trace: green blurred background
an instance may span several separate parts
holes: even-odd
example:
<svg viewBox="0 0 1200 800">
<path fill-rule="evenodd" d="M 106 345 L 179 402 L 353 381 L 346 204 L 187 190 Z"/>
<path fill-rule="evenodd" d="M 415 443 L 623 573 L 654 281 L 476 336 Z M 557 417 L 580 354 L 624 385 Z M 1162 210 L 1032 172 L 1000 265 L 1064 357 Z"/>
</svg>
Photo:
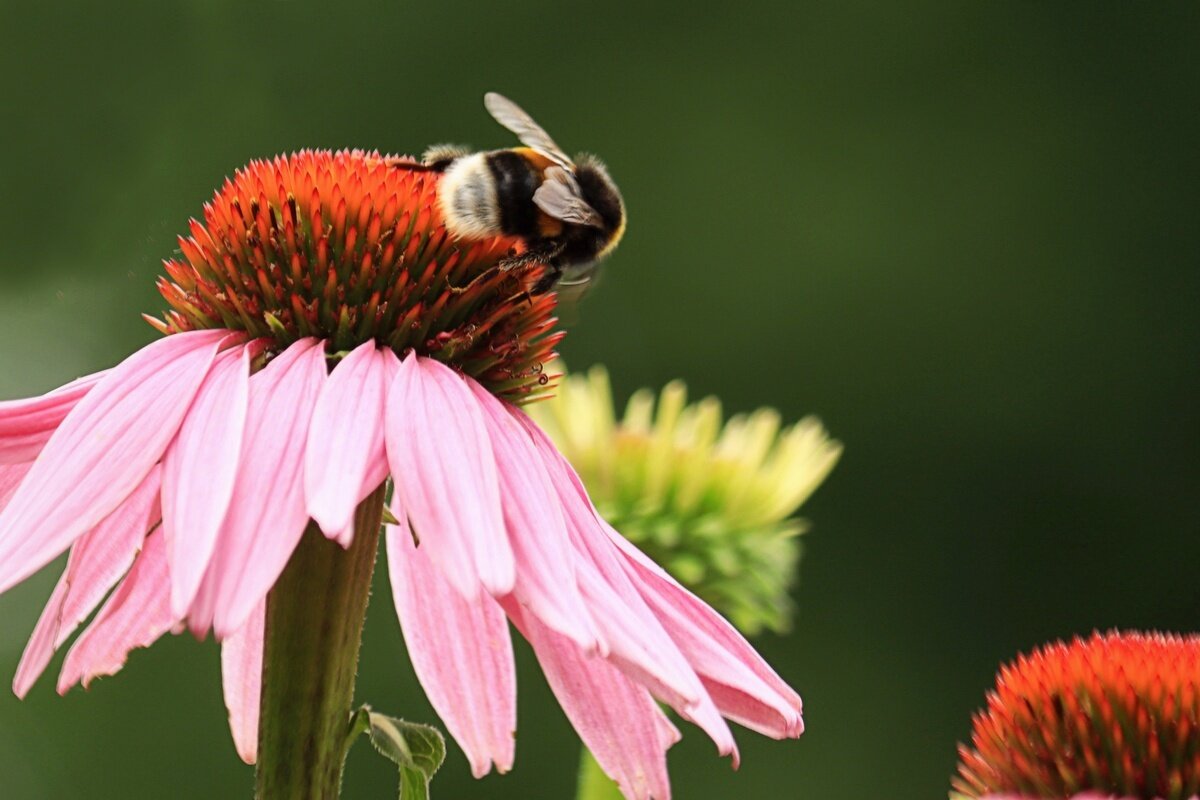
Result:
<svg viewBox="0 0 1200 800">
<path fill-rule="evenodd" d="M 734 774 L 694 728 L 670 755 L 677 797 L 944 798 L 956 751 L 998 663 L 1043 640 L 1114 626 L 1194 630 L 1200 617 L 1198 480 L 1200 120 L 1200 9 L 1194 4 L 729 3 L 709 11 L 694 3 L 439 3 L 155 2 L 0 4 L 0 277 L 0 394 L 24 397 L 114 362 L 153 337 L 138 313 L 161 309 L 152 281 L 186 223 L 225 175 L 249 159 L 303 147 L 363 147 L 411 153 L 443 140 L 507 147 L 512 140 L 483 113 L 481 93 L 496 88 L 523 103 L 568 148 L 602 153 L 627 197 L 630 231 L 562 349 L 571 364 L 608 363 L 619 395 L 682 376 L 696 394 L 717 393 L 733 411 L 773 403 L 790 419 L 815 411 L 848 447 L 840 467 L 805 509 L 816 525 L 808 537 L 793 635 L 759 639 L 761 648 L 806 697 L 807 735 L 782 744 L 742 733 L 744 767 Z M 58 699 L 47 676 L 24 703 L 0 696 L 0 769 L 6 798 L 249 797 L 253 774 L 237 760 L 225 729 L 216 646 L 179 636 L 133 656 L 123 674 Z M 518 764 L 512 775 L 473 782 L 456 748 L 434 785 L 439 798 L 569 797 L 578 743 L 522 646 Z M 393 612 L 381 585 L 369 614 L 358 694 L 382 710 L 432 720 L 406 660 Z M 0 598 L 0 671 L 10 674 L 57 572 L 50 570 Z M 348 798 L 394 797 L 395 773 L 361 744 L 349 762 Z"/>
</svg>

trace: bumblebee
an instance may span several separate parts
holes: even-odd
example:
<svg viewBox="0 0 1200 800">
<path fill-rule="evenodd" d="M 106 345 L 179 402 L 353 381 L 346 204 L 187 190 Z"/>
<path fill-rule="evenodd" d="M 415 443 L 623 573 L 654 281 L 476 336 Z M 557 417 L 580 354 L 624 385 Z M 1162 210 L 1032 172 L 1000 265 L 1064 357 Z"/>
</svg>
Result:
<svg viewBox="0 0 1200 800">
<path fill-rule="evenodd" d="M 524 147 L 478 152 L 460 146 L 440 145 L 426 150 L 421 163 L 397 162 L 395 166 L 441 173 L 437 199 L 451 236 L 468 240 L 504 235 L 522 238 L 526 249 L 500 262 L 503 270 L 540 262 L 549 268 L 531 292 L 540 293 L 553 288 L 579 294 L 596 274 L 600 261 L 612 251 L 624 233 L 626 220 L 623 199 L 603 164 L 591 155 L 580 155 L 573 161 L 529 115 L 509 99 L 490 91 L 484 99 L 486 109 L 495 120 L 517 136 Z"/>
</svg>

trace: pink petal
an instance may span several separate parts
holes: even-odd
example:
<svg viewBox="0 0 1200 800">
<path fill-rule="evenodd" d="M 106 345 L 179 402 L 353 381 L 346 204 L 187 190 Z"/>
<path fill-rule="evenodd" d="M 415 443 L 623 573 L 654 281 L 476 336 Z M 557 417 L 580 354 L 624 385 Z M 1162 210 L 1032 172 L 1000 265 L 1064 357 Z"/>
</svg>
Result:
<svg viewBox="0 0 1200 800">
<path fill-rule="evenodd" d="M 595 533 L 598 526 L 589 506 L 576 495 L 562 469 L 551 466 L 551 472 L 559 492 L 554 500 L 565 512 L 572 542 L 578 553 L 580 582 L 590 609 L 612 647 L 608 657 L 638 681 L 649 686 L 665 701 L 685 706 L 699 702 L 704 693 L 698 677 L 638 593 L 611 547 L 598 546 Z"/>
<path fill-rule="evenodd" d="M 209 569 L 214 586 L 211 593 L 200 592 L 196 601 L 212 601 L 216 636 L 222 640 L 242 626 L 281 573 L 304 532 L 308 519 L 303 490 L 304 452 L 313 409 L 326 375 L 324 344 L 312 338 L 297 341 L 250 379 L 248 408 L 238 472 L 233 493 Z M 193 630 L 200 621 L 191 619 Z"/>
<path fill-rule="evenodd" d="M 704 676 L 702 680 L 706 690 L 722 715 L 750 730 L 775 739 L 796 738 L 804 732 L 803 720 L 799 712 L 781 708 L 779 702 L 771 698 L 764 700 L 761 695 L 754 696 L 728 685 L 731 681 L 727 679 L 715 679 Z"/>
<path fill-rule="evenodd" d="M 55 642 L 59 627 L 60 612 L 68 587 L 66 571 L 64 571 L 50 597 L 38 621 L 20 660 L 11 688 L 18 698 L 23 699 L 43 672 L 52 658 L 56 648 Z"/>
<path fill-rule="evenodd" d="M 233 491 L 244 434 L 249 390 L 250 361 L 254 347 L 244 346 L 226 351 L 219 356 L 201 387 L 176 437 L 165 453 L 162 496 L 163 526 L 171 575 L 171 607 L 177 616 L 183 617 L 194 598 L 211 559 L 219 529 L 225 517 Z"/>
<path fill-rule="evenodd" d="M 85 687 L 93 678 L 114 674 L 124 665 L 129 652 L 140 647 L 147 647 L 172 628 L 175 622 L 170 610 L 168 569 L 162 532 L 157 530 L 146 539 L 145 546 L 128 574 L 89 626 L 80 636 L 67 655 L 58 683 L 58 692 L 63 695 L 77 682 L 82 681 Z"/>
<path fill-rule="evenodd" d="M 223 691 L 232 735 L 238 754 L 247 765 L 256 763 L 257 751 L 266 605 L 264 600 L 253 612 L 245 624 L 222 643 L 221 656 Z"/>
<path fill-rule="evenodd" d="M 607 659 L 634 681 L 647 687 L 655 697 L 671 706 L 682 716 L 702 728 L 711 737 L 721 756 L 730 755 L 735 769 L 740 765 L 740 756 L 732 734 L 709 693 L 665 630 L 631 585 L 621 580 L 626 575 L 613 571 L 620 565 L 597 558 L 597 572 L 581 571 L 584 593 L 604 635 L 613 645 Z M 592 543 L 596 552 L 604 549 Z"/>
<path fill-rule="evenodd" d="M 222 341 L 229 335 L 227 331 L 203 331 L 171 335 L 148 345 L 105 375 L 75 406 L 49 440 L 6 508 L 0 514 L 0 591 L 5 590 L 45 565 L 114 510 L 146 476 L 172 440 Z"/>
<path fill-rule="evenodd" d="M 389 571 L 395 605 L 411 662 L 430 702 L 468 758 L 476 779 L 490 772 L 493 761 L 501 774 L 509 770 L 514 760 L 516 715 L 516 686 L 512 647 L 505 614 L 489 595 L 478 591 L 473 599 L 465 599 L 430 561 L 424 545 L 415 548 L 404 511 L 393 503 L 394 513 L 402 524 L 388 527 L 386 535 Z"/>
<path fill-rule="evenodd" d="M 161 470 L 156 466 L 125 503 L 75 543 L 62 576 L 40 618 L 19 664 L 13 687 L 18 697 L 24 697 L 48 664 L 56 650 L 92 612 L 116 582 L 126 573 L 142 545 L 149 528 L 158 521 L 157 503 Z"/>
<path fill-rule="evenodd" d="M 116 582 L 127 572 L 144 543 L 147 533 L 160 519 L 159 495 L 162 478 L 161 469 L 157 464 L 124 503 L 98 525 L 79 539 L 72 548 L 65 575 L 70 587 L 61 612 L 61 623 L 55 646 L 60 647 L 79 624 L 88 617 Z"/>
<path fill-rule="evenodd" d="M 714 697 L 706 692 L 700 702 L 690 707 L 672 706 L 680 716 L 702 729 L 710 738 L 717 747 L 720 756 L 731 756 L 731 766 L 736 771 L 740 766 L 740 753 L 730 729 Z"/>
<path fill-rule="evenodd" d="M 514 558 L 505 533 L 495 461 L 479 404 L 463 379 L 447 367 L 431 359 L 409 355 L 389 387 L 385 429 L 387 455 L 398 495 L 429 557 L 465 598 L 474 598 L 480 584 L 497 597 L 512 591 L 515 580 Z"/>
<path fill-rule="evenodd" d="M 106 373 L 100 372 L 79 379 L 39 397 L 0 402 L 0 463 L 17 463 L 34 460 L 54 431 L 74 407 Z"/>
<path fill-rule="evenodd" d="M 333 531 L 332 533 L 326 531 L 326 536 L 339 544 L 344 548 L 349 548 L 353 541 L 355 533 L 355 525 L 353 519 L 349 524 L 340 530 Z"/>
<path fill-rule="evenodd" d="M 378 453 L 373 453 L 367 463 L 367 477 L 362 483 L 361 499 L 375 491 L 388 475 L 388 452 L 386 454 L 385 439 L 380 439 L 380 448 Z M 390 348 L 383 348 L 378 355 L 383 360 L 384 372 L 384 392 L 386 396 L 386 389 L 396 377 L 396 373 L 400 371 L 400 361 Z M 354 518 L 352 517 L 345 527 L 335 533 L 326 534 L 343 547 L 349 547 L 354 540 Z M 380 421 L 380 431 L 383 431 L 383 423 Z M 384 408 L 383 420 L 387 414 Z"/>
<path fill-rule="evenodd" d="M 544 456 L 552 455 L 562 466 L 561 475 L 567 476 L 577 497 L 587 504 L 592 515 L 611 544 L 619 551 L 625 570 L 653 612 L 699 676 L 704 687 L 723 715 L 756 731 L 777 738 L 799 737 L 803 730 L 800 698 L 770 667 L 738 632 L 712 608 L 680 585 L 667 573 L 617 532 L 592 508 L 582 483 L 543 432 L 522 413 L 518 417 L 538 443 Z M 699 724 L 710 716 L 697 708 L 701 715 L 692 719 Z M 706 728 L 716 741 L 721 733 Z"/>
<path fill-rule="evenodd" d="M 616 782 L 627 800 L 670 800 L 670 789 L 666 766 L 666 749 L 674 739 L 669 728 L 663 725 L 662 714 L 648 692 L 635 684 L 601 658 L 588 656 L 574 643 L 537 622 L 509 598 L 501 601 L 513 621 L 530 642 L 554 694 L 576 730 L 605 773 Z"/>
<path fill-rule="evenodd" d="M 325 382 L 312 415 L 305 465 L 305 492 L 309 514 L 332 539 L 345 530 L 352 534 L 355 507 L 387 477 L 388 467 L 384 446 L 384 400 L 390 374 L 384 354 L 372 340 L 357 348 L 339 363 Z M 348 547 L 351 537 L 346 537 L 342 544 Z M 396 359 L 389 349 L 387 354 Z"/>
<path fill-rule="evenodd" d="M 6 507 L 32 466 L 32 462 L 11 464 L 0 464 L 0 512 Z"/>
<path fill-rule="evenodd" d="M 569 638 L 586 650 L 600 650 L 601 642 L 578 587 L 576 575 L 576 553 L 572 547 L 560 506 L 549 477 L 529 437 L 503 404 L 475 381 L 466 379 L 481 408 L 496 461 L 504 517 L 517 569 L 513 592 L 517 600 L 542 623 Z"/>
<path fill-rule="evenodd" d="M 657 720 L 661 747 L 665 750 L 682 740 L 682 735 L 678 729 L 660 709 Z"/>
<path fill-rule="evenodd" d="M 645 599 L 701 678 L 704 685 L 723 715 L 765 735 L 777 738 L 794 738 L 803 732 L 800 698 L 766 663 L 740 634 L 712 608 L 680 585 L 652 561 L 604 523 L 609 538 L 622 552 L 629 572 Z"/>
<path fill-rule="evenodd" d="M 721 755 L 731 755 L 735 769 L 741 760 L 731 732 L 695 672 L 641 596 L 626 572 L 619 552 L 608 540 L 589 501 L 581 491 L 578 476 L 549 440 L 523 412 L 512 408 L 512 417 L 529 432 L 538 446 L 533 457 L 543 461 L 557 491 L 553 502 L 563 509 L 574 546 L 578 550 L 579 578 L 589 609 L 612 648 L 607 658 L 633 680 L 647 687 L 657 698 L 670 705 L 685 718 L 699 725 L 713 740 Z"/>
</svg>

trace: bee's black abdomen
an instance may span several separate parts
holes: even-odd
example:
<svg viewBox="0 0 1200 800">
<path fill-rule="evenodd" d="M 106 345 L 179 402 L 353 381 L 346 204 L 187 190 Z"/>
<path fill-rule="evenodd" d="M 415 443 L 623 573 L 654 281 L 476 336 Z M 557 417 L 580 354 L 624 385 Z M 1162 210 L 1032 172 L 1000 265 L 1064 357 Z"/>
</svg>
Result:
<svg viewBox="0 0 1200 800">
<path fill-rule="evenodd" d="M 497 151 L 488 155 L 487 162 L 495 180 L 497 204 L 499 208 L 501 227 L 505 234 L 527 238 L 537 235 L 537 210 L 533 200 L 533 195 L 539 184 L 539 176 L 529 162 L 519 154 L 509 151 Z"/>
</svg>

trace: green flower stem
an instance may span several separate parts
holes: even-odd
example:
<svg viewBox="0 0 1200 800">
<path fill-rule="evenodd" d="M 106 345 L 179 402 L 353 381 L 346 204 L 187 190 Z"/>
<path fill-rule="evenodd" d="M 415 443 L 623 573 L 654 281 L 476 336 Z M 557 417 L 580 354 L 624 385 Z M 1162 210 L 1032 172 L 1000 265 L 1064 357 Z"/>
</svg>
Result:
<svg viewBox="0 0 1200 800">
<path fill-rule="evenodd" d="M 330 800 L 339 797 L 348 738 L 359 649 L 385 503 L 385 485 L 381 487 L 359 505 L 355 517 L 355 538 L 348 550 L 326 538 L 312 522 L 268 598 L 264 643 L 263 675 L 256 789 L 257 800 Z"/>
<path fill-rule="evenodd" d="M 582 748 L 578 781 L 577 800 L 623 800 L 623 796 L 616 784 L 604 773 L 595 759 L 586 748 Z"/>
</svg>

